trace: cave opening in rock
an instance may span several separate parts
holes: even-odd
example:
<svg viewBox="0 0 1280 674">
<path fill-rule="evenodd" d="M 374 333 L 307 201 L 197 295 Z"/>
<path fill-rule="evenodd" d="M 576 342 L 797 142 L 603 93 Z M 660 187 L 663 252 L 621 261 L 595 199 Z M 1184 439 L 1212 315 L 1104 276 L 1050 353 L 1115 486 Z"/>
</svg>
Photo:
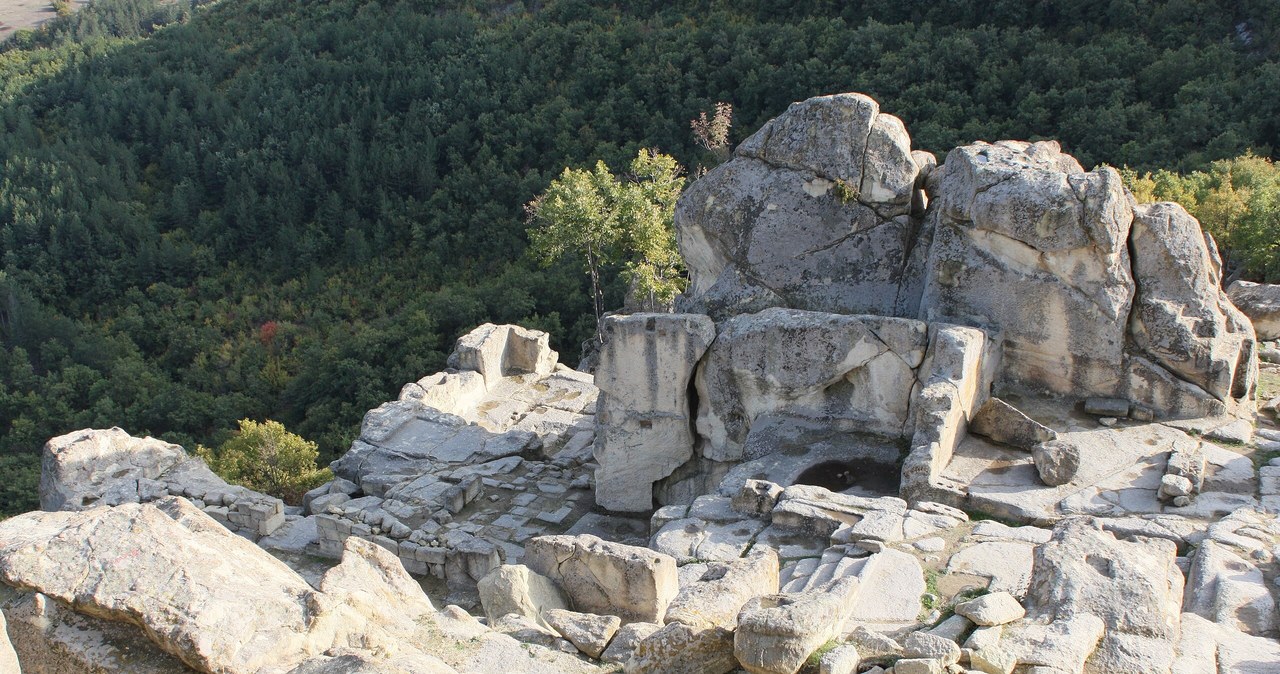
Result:
<svg viewBox="0 0 1280 674">
<path fill-rule="evenodd" d="M 846 492 L 870 496 L 897 495 L 900 487 L 900 467 L 895 464 L 863 459 L 861 460 L 841 460 L 827 461 L 813 465 L 800 473 L 794 481 L 795 484 L 818 486 L 834 492 Z"/>
</svg>

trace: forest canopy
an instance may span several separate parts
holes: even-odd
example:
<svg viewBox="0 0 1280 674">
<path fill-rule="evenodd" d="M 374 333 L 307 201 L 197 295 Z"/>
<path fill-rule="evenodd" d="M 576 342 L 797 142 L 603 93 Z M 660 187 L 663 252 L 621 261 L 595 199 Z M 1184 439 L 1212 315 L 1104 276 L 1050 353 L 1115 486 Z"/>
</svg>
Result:
<svg viewBox="0 0 1280 674">
<path fill-rule="evenodd" d="M 939 153 L 972 140 L 1056 138 L 1087 166 L 1104 162 L 1143 173 L 1208 171 L 1211 162 L 1246 154 L 1272 159 L 1280 145 L 1280 4 L 1270 0 L 1127 0 L 786 2 L 761 0 L 605 3 L 576 0 L 505 2 L 224 0 L 214 3 L 98 0 L 86 9 L 0 46 L 0 465 L 0 512 L 34 508 L 39 448 L 49 437 L 79 428 L 116 426 L 190 446 L 223 444 L 241 419 L 275 419 L 317 443 L 322 462 L 346 449 L 364 412 L 394 395 L 400 385 L 440 368 L 456 337 L 482 321 L 513 322 L 549 331 L 567 363 L 595 328 L 589 279 L 575 263 L 542 268 L 529 253 L 523 207 L 567 167 L 624 166 L 643 148 L 655 148 L 689 168 L 717 161 L 690 133 L 690 121 L 726 101 L 734 113 L 730 142 L 738 142 L 793 101 L 824 93 L 861 90 L 906 122 L 917 147 Z M 602 270 L 607 305 L 618 306 L 624 290 L 618 265 Z"/>
</svg>

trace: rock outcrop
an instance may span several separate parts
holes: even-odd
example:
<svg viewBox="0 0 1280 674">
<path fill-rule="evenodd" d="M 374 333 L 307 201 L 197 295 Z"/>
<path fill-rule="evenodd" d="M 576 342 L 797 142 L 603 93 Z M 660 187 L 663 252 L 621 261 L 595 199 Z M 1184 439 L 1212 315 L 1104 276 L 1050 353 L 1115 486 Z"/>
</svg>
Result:
<svg viewBox="0 0 1280 674">
<path fill-rule="evenodd" d="M 1088 672 L 1168 672 L 1172 666 L 1173 652 L 1178 639 L 1183 596 L 1184 578 L 1176 563 L 1176 544 L 1160 539 L 1120 540 L 1086 519 L 1070 519 L 1057 526 L 1051 541 L 1037 548 L 1028 597 L 1028 614 L 1048 624 L 1086 614 L 1100 618 L 1106 630 L 1088 662 Z"/>
<path fill-rule="evenodd" d="M 675 560 L 668 556 L 643 548 L 604 541 L 593 535 L 578 536 L 546 536 L 533 539 L 526 544 L 525 561 L 529 568 L 557 582 L 565 590 L 575 610 L 603 615 L 615 615 L 627 622 L 660 622 L 678 591 Z"/>
<path fill-rule="evenodd" d="M 546 651 L 526 655 L 515 641 L 492 632 L 472 620 L 437 610 L 391 552 L 359 538 L 348 539 L 342 561 L 312 585 L 256 545 L 232 533 L 182 498 L 167 497 L 150 504 L 127 504 L 78 512 L 30 513 L 0 523 L 0 581 L 9 588 L 0 604 L 15 620 L 26 668 L 33 672 L 82 671 L 164 673 L 195 670 L 215 674 L 367 671 L 436 674 L 497 671 L 494 662 L 542 660 L 525 671 L 582 672 L 593 669 L 563 654 Z"/>
<path fill-rule="evenodd" d="M 52 438 L 43 448 L 40 496 L 42 509 L 47 511 L 72 510 L 154 501 L 169 495 L 186 497 L 220 523 L 253 539 L 275 533 L 286 521 L 282 500 L 236 485 L 231 485 L 212 472 L 202 460 L 188 455 L 182 447 L 152 438 L 135 438 L 118 427 L 106 430 L 82 430 Z"/>
<path fill-rule="evenodd" d="M 977 143 L 952 150 L 942 164 L 911 147 L 904 126 L 863 95 L 843 94 L 797 103 L 742 144 L 731 159 L 690 186 L 676 209 L 678 235 L 692 278 L 679 313 L 610 316 L 602 323 L 597 378 L 562 367 L 543 332 L 487 324 L 460 338 L 446 370 L 405 385 L 399 397 L 369 412 L 350 451 L 332 465 L 338 478 L 305 496 L 303 515 L 224 484 L 179 448 L 114 430 L 77 433 L 50 441 L 41 491 L 49 511 L 0 522 L 0 603 L 20 666 L 30 673 L 173 674 L 187 671 L 266 674 L 595 672 L 603 661 L 637 673 L 916 673 L 1099 674 L 1106 672 L 1254 674 L 1279 660 L 1280 465 L 1253 464 L 1280 436 L 1248 418 L 1258 380 L 1254 327 L 1221 290 L 1218 252 L 1187 212 L 1171 204 L 1137 205 L 1109 167 L 1087 171 L 1052 142 Z M 439 611 L 410 574 L 440 577 L 450 600 L 485 612 L 485 623 L 455 605 Z M 0 668 L 13 664 L 0 639 Z M 246 537 L 299 568 L 296 573 Z"/>
<path fill-rule="evenodd" d="M 1227 290 L 1227 294 L 1234 305 L 1249 318 L 1253 325 L 1259 340 L 1269 341 L 1280 339 L 1280 285 L 1251 283 L 1247 281 L 1235 281 Z"/>
<path fill-rule="evenodd" d="M 842 94 L 798 102 L 738 146 L 734 158 L 688 186 L 675 213 L 680 249 L 692 276 L 689 297 L 677 306 L 683 311 L 708 314 L 717 320 L 774 306 L 844 314 L 907 315 L 898 309 L 899 295 L 909 314 L 915 311 L 909 299 L 918 292 L 902 292 L 903 273 L 914 242 L 914 226 L 909 214 L 918 169 L 911 155 L 910 140 L 900 120 L 880 112 L 877 102 L 860 94 Z"/>
<path fill-rule="evenodd" d="M 689 387 L 696 366 L 715 337 L 715 326 L 705 315 L 637 314 L 629 316 L 606 316 L 600 330 L 603 340 L 594 381 L 602 393 L 596 418 L 597 429 L 595 455 L 601 466 L 595 473 L 598 504 L 613 511 L 647 511 L 653 508 L 653 483 L 667 477 L 692 457 L 694 440 Z"/>
<path fill-rule="evenodd" d="M 676 228 L 693 283 L 681 308 L 708 314 L 718 322 L 773 306 L 846 314 L 872 314 L 979 327 L 1000 336 L 1003 354 L 999 386 L 1083 397 L 1092 395 L 1127 398 L 1168 417 L 1191 417 L 1225 413 L 1250 398 L 1254 380 L 1254 338 L 1248 319 L 1233 308 L 1219 284 L 1220 265 L 1215 248 L 1185 211 L 1171 204 L 1136 206 L 1112 168 L 1086 171 L 1054 142 L 977 143 L 957 148 L 921 182 L 904 127 L 863 95 L 847 94 L 798 102 L 740 145 L 732 159 L 690 186 L 676 208 Z M 928 210 L 912 212 L 910 202 L 921 192 Z"/>
</svg>

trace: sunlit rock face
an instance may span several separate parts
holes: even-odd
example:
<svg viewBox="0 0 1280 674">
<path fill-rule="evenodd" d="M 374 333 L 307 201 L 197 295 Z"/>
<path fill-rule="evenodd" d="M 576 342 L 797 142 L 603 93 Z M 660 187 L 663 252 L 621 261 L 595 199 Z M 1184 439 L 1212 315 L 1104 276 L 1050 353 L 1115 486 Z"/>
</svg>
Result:
<svg viewBox="0 0 1280 674">
<path fill-rule="evenodd" d="M 1256 384 L 1255 339 L 1249 319 L 1232 305 L 1220 285 L 1221 264 L 1216 249 L 1189 214 L 1174 204 L 1136 205 L 1115 170 L 1103 166 L 1088 172 L 1054 142 L 980 142 L 956 148 L 935 168 L 926 153 L 912 152 L 904 125 L 861 94 L 840 94 L 798 102 L 740 145 L 733 158 L 691 185 L 676 208 L 677 239 L 690 270 L 691 288 L 678 305 L 682 310 L 710 315 L 718 323 L 775 306 L 846 315 L 871 314 L 982 328 L 999 340 L 1001 360 L 996 387 L 1063 396 L 1124 398 L 1171 419 L 1218 415 L 1246 407 Z"/>
</svg>

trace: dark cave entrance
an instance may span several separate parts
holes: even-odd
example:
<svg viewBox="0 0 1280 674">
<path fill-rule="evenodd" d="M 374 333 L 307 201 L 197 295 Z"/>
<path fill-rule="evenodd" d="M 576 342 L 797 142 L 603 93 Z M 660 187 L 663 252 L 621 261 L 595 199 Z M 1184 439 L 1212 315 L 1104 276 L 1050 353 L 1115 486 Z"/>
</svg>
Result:
<svg viewBox="0 0 1280 674">
<path fill-rule="evenodd" d="M 824 461 L 807 468 L 798 475 L 793 483 L 823 487 L 833 492 L 849 492 L 868 496 L 897 495 L 900 487 L 900 465 L 865 459 Z"/>
</svg>

